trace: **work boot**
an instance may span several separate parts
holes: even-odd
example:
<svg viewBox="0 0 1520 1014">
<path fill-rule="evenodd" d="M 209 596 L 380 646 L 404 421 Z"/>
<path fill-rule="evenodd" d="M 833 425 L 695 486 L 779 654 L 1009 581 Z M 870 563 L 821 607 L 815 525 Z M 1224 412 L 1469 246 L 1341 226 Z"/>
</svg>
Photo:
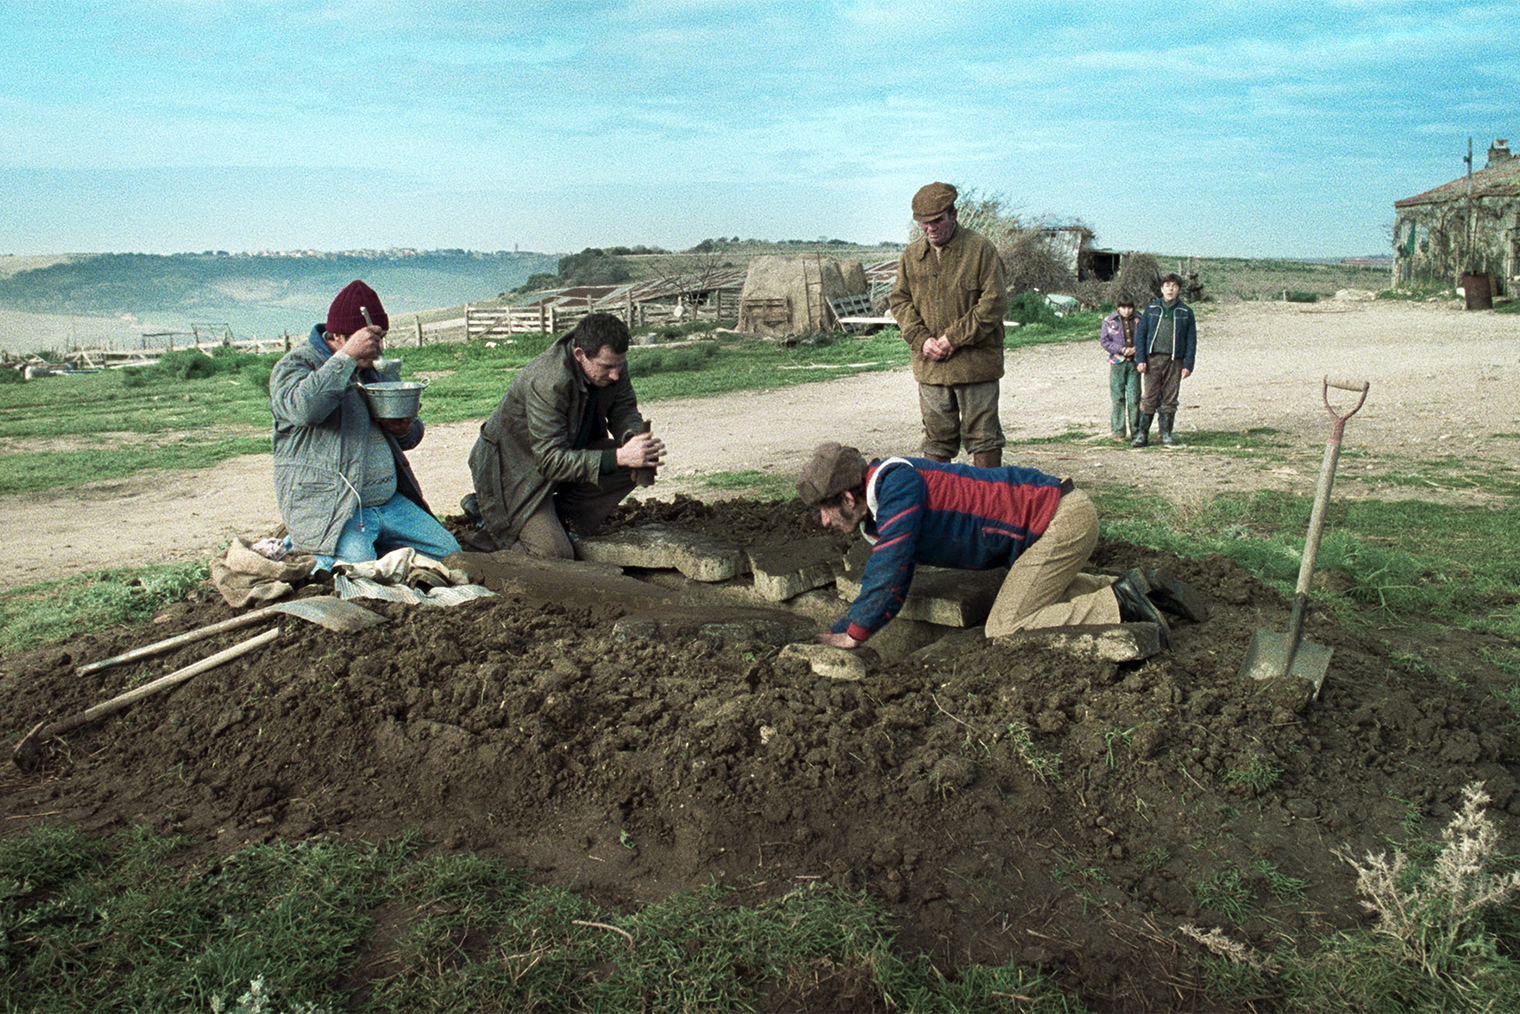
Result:
<svg viewBox="0 0 1520 1014">
<path fill-rule="evenodd" d="M 1148 596 L 1150 586 L 1144 573 L 1139 568 L 1133 568 L 1111 586 L 1119 605 L 1121 621 L 1126 623 L 1137 622 L 1155 623 L 1159 629 L 1162 649 L 1170 648 L 1170 630 L 1166 619 Z"/>
<path fill-rule="evenodd" d="M 483 520 L 478 505 L 477 493 L 471 492 L 461 499 L 460 504 L 461 512 L 471 521 L 478 525 Z"/>
<path fill-rule="evenodd" d="M 483 529 L 478 528 L 466 532 L 459 536 L 458 540 L 464 549 L 487 553 L 497 552 L 498 547 L 494 539 Z"/>
<path fill-rule="evenodd" d="M 1194 622 L 1203 622 L 1208 616 L 1206 603 L 1202 594 L 1176 577 L 1168 568 L 1159 568 L 1145 572 L 1150 589 L 1148 597 L 1159 609 Z"/>
<path fill-rule="evenodd" d="M 1141 413 L 1136 434 L 1130 445 L 1133 448 L 1143 448 L 1148 446 L 1148 434 L 1154 415 L 1150 413 Z"/>
<path fill-rule="evenodd" d="M 949 463 L 952 459 L 949 457 L 925 452 L 923 455 L 926 459 L 939 463 Z"/>
<path fill-rule="evenodd" d="M 1158 417 L 1160 440 L 1163 448 L 1176 448 L 1180 446 L 1173 437 L 1172 428 L 1175 414 L 1162 414 Z"/>
<path fill-rule="evenodd" d="M 995 450 L 973 453 L 973 466 L 979 468 L 996 468 L 1001 466 L 1002 453 L 1000 448 Z"/>
</svg>

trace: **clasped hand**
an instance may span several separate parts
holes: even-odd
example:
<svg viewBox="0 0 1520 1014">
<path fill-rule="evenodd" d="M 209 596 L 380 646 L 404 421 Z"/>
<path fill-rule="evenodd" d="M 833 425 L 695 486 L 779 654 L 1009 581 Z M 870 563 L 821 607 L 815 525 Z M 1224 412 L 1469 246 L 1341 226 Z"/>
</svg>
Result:
<svg viewBox="0 0 1520 1014">
<path fill-rule="evenodd" d="M 666 448 L 663 441 L 649 433 L 638 433 L 632 435 L 622 446 L 617 449 L 616 460 L 619 467 L 628 468 L 655 468 L 662 464 Z"/>
</svg>

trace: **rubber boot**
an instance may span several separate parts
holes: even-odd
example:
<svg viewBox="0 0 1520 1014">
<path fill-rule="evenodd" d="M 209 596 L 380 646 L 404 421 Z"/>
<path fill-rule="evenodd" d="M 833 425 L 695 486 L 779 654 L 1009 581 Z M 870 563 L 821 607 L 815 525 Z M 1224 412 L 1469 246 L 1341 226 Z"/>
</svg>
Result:
<svg viewBox="0 0 1520 1014">
<path fill-rule="evenodd" d="M 933 454 L 925 452 L 922 457 L 938 463 L 949 463 L 952 459 L 949 457 Z"/>
<path fill-rule="evenodd" d="M 1162 447 L 1170 449 L 1182 446 L 1174 439 L 1172 431 L 1175 414 L 1160 414 L 1158 418 L 1158 426 Z"/>
<path fill-rule="evenodd" d="M 996 468 L 1001 466 L 1002 454 L 1001 449 L 995 449 L 990 451 L 976 452 L 973 456 L 973 466 L 979 468 Z"/>
<path fill-rule="evenodd" d="M 1165 618 L 1157 606 L 1148 596 L 1151 589 L 1143 570 L 1133 568 L 1111 586 L 1119 606 L 1121 623 L 1146 622 L 1155 624 L 1159 629 L 1162 649 L 1170 648 L 1170 628 Z"/>
<path fill-rule="evenodd" d="M 1149 445 L 1148 435 L 1154 414 L 1141 412 L 1136 434 L 1130 446 L 1134 448 L 1143 448 Z"/>
<path fill-rule="evenodd" d="M 1205 621 L 1208 616 L 1207 604 L 1202 594 L 1179 579 L 1168 568 L 1158 568 L 1144 572 L 1150 588 L 1147 597 L 1161 610 L 1197 623 Z"/>
</svg>

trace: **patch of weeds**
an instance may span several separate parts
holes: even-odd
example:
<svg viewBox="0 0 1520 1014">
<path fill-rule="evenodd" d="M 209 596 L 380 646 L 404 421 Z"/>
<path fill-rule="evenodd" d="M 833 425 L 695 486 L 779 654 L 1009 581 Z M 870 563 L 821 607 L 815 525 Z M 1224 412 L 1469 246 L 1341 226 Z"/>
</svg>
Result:
<svg viewBox="0 0 1520 1014">
<path fill-rule="evenodd" d="M 1262 858 L 1253 865 L 1253 869 L 1263 878 L 1269 892 L 1280 902 L 1286 903 L 1302 899 L 1307 882 L 1305 879 L 1291 877 L 1285 874 L 1271 861 Z"/>
<path fill-rule="evenodd" d="M 1252 907 L 1252 892 L 1245 876 L 1239 869 L 1230 866 L 1196 884 L 1193 894 L 1200 906 L 1215 910 L 1237 923 L 1249 917 Z"/>
<path fill-rule="evenodd" d="M 1074 860 L 1067 860 L 1052 869 L 1052 877 L 1060 885 L 1070 890 L 1082 901 L 1084 916 L 1087 911 L 1087 904 L 1097 904 L 1097 889 L 1107 882 L 1106 873 L 1100 866 L 1081 866 Z"/>
<path fill-rule="evenodd" d="M 1501 672 L 1510 677 L 1520 678 L 1520 650 L 1513 648 L 1508 648 L 1497 650 L 1484 646 L 1479 653 L 1483 661 L 1493 666 Z"/>
<path fill-rule="evenodd" d="M 1162 847 L 1152 847 L 1141 854 L 1139 861 L 1140 867 L 1143 872 L 1153 875 L 1164 869 L 1170 861 L 1171 855 L 1169 851 Z"/>
<path fill-rule="evenodd" d="M 1114 745 L 1115 741 L 1121 741 L 1127 745 L 1130 737 L 1137 727 L 1131 727 L 1127 729 L 1114 728 L 1104 733 L 1104 740 L 1107 766 L 1112 770 L 1115 766 Z"/>
<path fill-rule="evenodd" d="M 1250 762 L 1242 767 L 1233 767 L 1225 769 L 1223 781 L 1228 785 L 1246 788 L 1256 793 L 1263 792 L 1279 782 L 1283 769 L 1277 766 L 1268 765 L 1259 758 L 1253 758 Z"/>
<path fill-rule="evenodd" d="M 1431 670 L 1429 665 L 1419 655 L 1406 651 L 1396 650 L 1389 653 L 1389 660 L 1401 670 L 1414 675 L 1428 675 Z"/>
<path fill-rule="evenodd" d="M 162 607 L 182 600 L 205 581 L 208 571 L 205 563 L 193 562 L 93 572 L 53 582 L 28 585 L 0 592 L 0 653 L 5 655 L 77 635 L 78 631 L 146 620 Z"/>
<path fill-rule="evenodd" d="M 1042 783 L 1047 783 L 1060 780 L 1061 755 L 1040 750 L 1034 743 L 1032 731 L 1027 722 L 1020 720 L 1007 725 L 1008 740 L 1017 755 L 1023 760 Z"/>
</svg>

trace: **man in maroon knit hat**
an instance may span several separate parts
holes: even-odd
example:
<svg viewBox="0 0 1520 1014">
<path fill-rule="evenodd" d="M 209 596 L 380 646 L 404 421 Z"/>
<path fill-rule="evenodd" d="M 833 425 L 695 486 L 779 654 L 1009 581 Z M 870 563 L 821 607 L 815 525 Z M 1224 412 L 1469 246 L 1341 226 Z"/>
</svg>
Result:
<svg viewBox="0 0 1520 1014">
<path fill-rule="evenodd" d="M 319 566 L 330 569 L 336 561 L 365 562 L 393 549 L 408 546 L 435 560 L 461 550 L 457 541 L 432 515 L 404 453 L 420 443 L 425 429 L 420 419 L 377 419 L 372 416 L 357 384 L 399 380 L 400 362 L 381 359 L 389 319 L 375 291 L 358 279 L 341 290 L 330 306 L 326 322 L 314 325 L 308 339 L 287 353 L 273 369 L 270 386 L 273 432 L 274 478 L 279 505 L 292 547 L 315 555 Z"/>
</svg>

